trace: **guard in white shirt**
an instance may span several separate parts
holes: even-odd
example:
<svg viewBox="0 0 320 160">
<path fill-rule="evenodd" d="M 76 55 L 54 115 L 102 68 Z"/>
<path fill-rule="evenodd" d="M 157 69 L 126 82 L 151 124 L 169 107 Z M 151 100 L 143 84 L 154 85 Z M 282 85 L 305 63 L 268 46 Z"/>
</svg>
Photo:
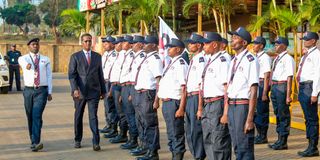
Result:
<svg viewBox="0 0 320 160">
<path fill-rule="evenodd" d="M 108 36 L 102 39 L 103 45 L 105 51 L 103 55 L 102 56 L 102 66 L 104 77 L 106 89 L 106 92 L 109 92 L 111 85 L 111 83 L 109 81 L 109 73 L 112 66 L 117 56 L 114 50 L 114 46 L 115 38 L 112 37 L 112 36 Z M 113 129 L 117 127 L 117 126 L 114 122 L 116 118 L 117 114 L 115 110 L 115 107 L 114 102 L 112 97 L 108 96 L 107 95 L 104 99 L 105 117 L 106 121 L 106 125 L 104 128 L 99 131 L 102 133 L 108 133 L 112 131 Z"/>
<path fill-rule="evenodd" d="M 278 134 L 278 140 L 273 144 L 267 145 L 271 148 L 275 150 L 283 150 L 288 148 L 287 144 L 287 140 L 290 130 L 290 122 L 291 120 L 289 108 L 292 100 L 291 97 L 291 92 L 292 82 L 294 71 L 294 67 L 295 65 L 294 60 L 287 52 L 287 47 L 289 43 L 288 39 L 284 37 L 278 37 L 275 42 L 275 52 L 279 55 L 275 59 L 272 65 L 272 70 L 271 74 L 272 76 L 271 97 L 272 103 L 274 110 L 274 114 L 276 115 L 277 125 L 276 130 Z"/>
<path fill-rule="evenodd" d="M 306 150 L 298 152 L 298 155 L 305 157 L 319 156 L 319 151 L 317 147 L 319 138 L 319 128 L 318 105 L 318 98 L 320 86 L 320 64 L 320 52 L 316 45 L 319 38 L 318 34 L 314 32 L 306 32 L 304 36 L 300 39 L 304 41 L 305 53 L 300 62 L 297 74 L 297 80 L 299 84 L 299 91 L 298 98 L 303 110 L 304 114 L 305 121 L 306 127 L 306 137 L 309 142 L 309 144 Z"/>
<path fill-rule="evenodd" d="M 169 49 L 168 55 L 172 58 L 171 61 L 164 71 L 163 74 L 161 81 L 160 79 L 158 97 L 162 99 L 162 111 L 166 124 L 169 143 L 168 144 L 173 156 L 172 159 L 177 160 L 183 160 L 184 152 L 186 151 L 185 147 L 184 118 L 187 92 L 186 91 L 186 79 L 185 79 L 187 72 L 188 66 L 185 60 L 180 56 L 184 49 L 184 43 L 177 39 L 172 38 L 170 42 L 166 45 Z"/>
<path fill-rule="evenodd" d="M 228 69 L 230 61 L 226 57 L 225 59 L 224 53 L 220 51 L 220 45 L 222 40 L 221 36 L 217 33 L 213 32 L 205 32 L 203 41 L 204 43 L 204 53 L 210 56 L 202 74 L 201 94 L 199 97 L 199 113 L 197 113 L 198 117 L 202 119 L 201 121 L 202 125 L 203 133 L 204 144 L 207 157 L 211 160 L 231 160 L 231 139 L 228 128 L 227 122 L 227 111 L 225 108 L 225 98 L 227 86 L 227 77 Z"/>
<path fill-rule="evenodd" d="M 227 88 L 228 101 L 229 107 L 224 109 L 228 109 L 228 124 L 236 159 L 254 159 L 254 115 L 256 104 L 257 94 L 257 90 L 259 79 L 259 66 L 257 58 L 251 53 L 247 50 L 247 46 L 251 43 L 251 36 L 249 32 L 243 27 L 239 27 L 235 32 L 227 32 L 232 35 L 232 42 L 231 47 L 236 53 L 235 57 L 231 61 L 228 74 L 228 90 Z"/>
<path fill-rule="evenodd" d="M 30 53 L 23 56 L 18 59 L 19 64 L 23 70 L 24 84 L 25 88 L 23 92 L 24 100 L 24 104 L 27 117 L 28 123 L 29 134 L 31 142 L 31 147 L 32 151 L 36 152 L 42 149 L 43 145 L 40 140 L 41 140 L 42 116 L 44 110 L 47 102 L 52 100 L 52 73 L 50 63 L 50 59 L 47 57 L 39 53 L 40 46 L 39 43 L 39 38 L 35 38 L 30 40 L 27 44 L 29 47 Z"/>
<path fill-rule="evenodd" d="M 230 54 L 229 54 L 227 50 L 228 44 L 228 40 L 224 38 L 222 38 L 221 45 L 220 46 L 220 50 L 223 54 L 224 57 L 230 62 L 232 58 Z"/>
<path fill-rule="evenodd" d="M 122 64 L 120 78 L 120 83 L 122 87 L 121 92 L 122 108 L 127 120 L 129 128 L 129 135 L 130 135 L 129 139 L 126 143 L 121 145 L 120 148 L 125 149 L 131 149 L 136 148 L 138 144 L 137 140 L 138 136 L 138 131 L 136 123 L 135 115 L 135 111 L 131 99 L 129 99 L 134 83 L 130 81 L 131 76 L 130 71 L 130 67 L 132 63 L 132 62 L 136 56 L 134 51 L 131 49 L 132 47 L 135 43 L 135 41 L 133 41 L 134 37 L 126 35 L 125 38 L 126 42 L 124 42 L 123 46 L 127 46 L 126 45 L 130 46 L 130 49 L 127 51 L 127 54 Z"/>
<path fill-rule="evenodd" d="M 203 136 L 202 132 L 201 121 L 196 116 L 198 110 L 199 100 L 198 96 L 200 89 L 201 78 L 205 64 L 205 59 L 204 54 L 202 50 L 204 44 L 200 41 L 204 38 L 202 36 L 194 33 L 186 41 L 188 44 L 188 51 L 192 53 L 192 58 L 188 70 L 186 79 L 187 87 L 187 100 L 186 107 L 185 128 L 186 136 L 189 147 L 191 153 L 195 159 L 203 159 L 206 157 L 203 142 Z"/>
<path fill-rule="evenodd" d="M 271 64 L 271 60 L 270 56 L 266 53 L 263 50 L 266 44 L 266 40 L 263 37 L 257 36 L 253 42 L 254 43 L 253 47 L 253 51 L 255 52 L 258 59 L 259 65 L 259 82 L 258 95 L 256 113 L 255 118 L 254 120 L 257 131 L 258 132 L 256 137 L 255 138 L 255 144 L 263 144 L 268 143 L 267 134 L 269 123 L 269 102 L 270 104 L 269 95 L 270 88 L 269 86 L 270 82 Z"/>
<path fill-rule="evenodd" d="M 156 94 L 157 94 L 158 86 L 161 76 L 163 70 L 162 66 L 162 62 L 158 53 L 157 54 L 158 46 L 158 40 L 155 36 L 145 36 L 144 44 L 145 42 L 144 51 L 146 54 L 143 59 L 138 65 L 136 74 L 135 79 L 135 87 L 136 93 L 133 101 L 135 108 L 140 108 L 137 112 L 139 116 L 138 121 L 139 125 L 141 125 L 143 130 L 143 136 L 145 145 L 131 152 L 132 155 L 141 155 L 145 152 L 146 154 L 142 157 L 138 157 L 137 160 L 159 160 L 158 150 L 160 149 L 159 136 L 159 125 L 157 111 L 159 107 L 159 100 Z M 147 148 L 148 152 L 146 153 Z"/>
<path fill-rule="evenodd" d="M 126 105 L 123 101 L 121 95 L 122 87 L 120 81 L 123 65 L 128 56 L 130 56 L 131 50 L 131 44 L 128 42 L 132 41 L 133 37 L 128 35 L 126 35 L 123 39 L 119 39 L 121 42 L 121 50 L 119 53 L 119 55 L 116 60 L 111 72 L 110 79 L 111 84 L 112 82 L 113 93 L 114 101 L 118 101 L 116 104 L 116 110 L 118 114 L 119 118 L 120 134 L 117 136 L 111 139 L 110 140 L 111 143 L 122 143 L 127 142 L 128 138 L 127 137 L 127 133 L 129 128 L 127 118 L 124 112 L 125 110 L 125 105 Z"/>
</svg>

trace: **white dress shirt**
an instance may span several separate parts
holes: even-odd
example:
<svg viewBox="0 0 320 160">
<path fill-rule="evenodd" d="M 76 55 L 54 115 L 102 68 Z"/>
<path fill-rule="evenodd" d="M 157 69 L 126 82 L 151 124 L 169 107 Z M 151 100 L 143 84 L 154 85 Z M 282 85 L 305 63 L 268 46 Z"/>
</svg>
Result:
<svg viewBox="0 0 320 160">
<path fill-rule="evenodd" d="M 246 49 L 234 57 L 230 63 L 230 65 L 228 73 L 228 90 L 227 88 L 228 97 L 231 98 L 250 99 L 251 94 L 250 91 L 250 87 L 254 84 L 258 84 L 259 80 L 259 66 L 257 58 L 251 53 Z M 238 66 L 236 72 L 235 70 L 233 81 L 230 81 L 232 73 L 233 66 L 235 59 L 236 61 L 236 65 L 234 66 Z"/>
<path fill-rule="evenodd" d="M 206 65 L 206 68 L 203 73 L 202 86 L 201 84 L 204 98 L 210 98 L 214 97 L 223 96 L 225 91 L 224 90 L 224 84 L 227 84 L 228 80 L 227 78 L 228 76 L 228 70 L 230 61 L 226 58 L 222 52 L 220 52 L 212 56 Z"/>
<path fill-rule="evenodd" d="M 110 72 L 117 57 L 117 55 L 115 51 L 113 50 L 109 52 L 106 51 L 103 55 L 102 58 L 102 66 L 104 77 L 104 79 L 108 81 L 109 79 Z"/>
<path fill-rule="evenodd" d="M 146 56 L 146 53 L 141 51 L 137 52 L 135 57 L 133 61 L 132 60 L 130 75 L 130 80 L 128 81 L 132 82 L 135 82 L 136 77 L 139 65 L 140 65 Z M 161 72 L 162 74 L 162 71 Z"/>
<path fill-rule="evenodd" d="M 199 91 L 199 86 L 201 82 L 202 78 L 201 78 L 203 71 L 204 68 L 206 63 L 206 59 L 203 52 L 201 52 L 199 53 L 193 57 L 188 68 L 187 77 L 186 75 L 187 85 L 187 91 L 188 93 L 193 92 Z"/>
<path fill-rule="evenodd" d="M 320 52 L 318 48 L 314 47 L 309 49 L 307 54 L 308 54 L 305 60 L 301 71 L 300 78 L 300 82 L 311 81 L 313 81 L 313 87 L 312 96 L 318 96 L 318 94 L 320 90 Z M 300 61 L 298 71 L 297 73 L 299 73 L 300 68 L 301 70 L 301 65 L 303 57 L 302 57 Z M 304 56 L 306 56 L 305 54 Z"/>
<path fill-rule="evenodd" d="M 24 83 L 25 86 L 30 87 L 35 87 L 34 81 L 35 77 L 35 67 L 33 62 L 35 62 L 35 58 L 36 58 L 34 53 L 30 53 L 23 56 L 19 57 L 18 61 L 23 71 Z M 48 86 L 48 94 L 52 94 L 52 73 L 51 69 L 50 60 L 49 58 L 39 53 L 38 52 L 39 64 L 40 84 L 39 86 Z M 30 70 L 26 69 L 27 64 L 31 64 L 31 66 Z"/>
<path fill-rule="evenodd" d="M 125 50 L 121 50 L 118 54 L 117 59 L 116 59 L 112 68 L 109 80 L 113 83 L 114 82 L 119 82 L 120 80 L 121 68 L 124 61 L 127 55 Z"/>
<path fill-rule="evenodd" d="M 138 90 L 144 89 L 151 90 L 155 90 L 157 86 L 156 87 L 157 80 L 156 82 L 156 78 L 161 76 L 163 71 L 162 62 L 162 61 L 158 53 L 155 51 L 156 52 L 151 52 L 145 55 L 143 59 L 140 63 L 137 68 L 137 71 L 135 77 L 136 82 L 135 89 Z"/>
<path fill-rule="evenodd" d="M 130 66 L 132 62 L 136 56 L 136 54 L 131 50 L 130 49 L 127 53 L 127 56 L 124 62 L 123 62 L 120 78 L 120 83 L 122 83 L 129 82 L 131 77 L 130 70 Z"/>
<path fill-rule="evenodd" d="M 258 53 L 257 52 L 257 56 L 259 64 L 259 78 L 264 78 L 264 74 L 270 72 L 271 72 L 271 59 L 269 55 L 263 51 Z"/>
<path fill-rule="evenodd" d="M 181 56 L 179 56 L 174 57 L 171 61 L 171 62 L 164 71 L 162 79 L 160 81 L 159 86 L 158 97 L 161 98 L 168 98 L 177 100 L 181 99 L 181 87 L 182 85 L 186 85 L 186 79 L 185 79 L 187 72 L 188 68 L 188 64 L 185 61 Z"/>
<path fill-rule="evenodd" d="M 293 76 L 294 72 L 294 68 L 295 64 L 294 59 L 285 51 L 278 55 L 273 62 L 272 68 L 273 68 L 272 76 L 272 80 L 277 81 L 287 81 L 287 79 L 289 76 Z M 275 64 L 277 60 L 278 57 L 278 61 L 277 64 Z"/>
<path fill-rule="evenodd" d="M 230 54 L 225 50 L 221 52 L 223 53 L 223 55 L 227 60 L 229 63 L 231 60 L 232 59 Z"/>
</svg>

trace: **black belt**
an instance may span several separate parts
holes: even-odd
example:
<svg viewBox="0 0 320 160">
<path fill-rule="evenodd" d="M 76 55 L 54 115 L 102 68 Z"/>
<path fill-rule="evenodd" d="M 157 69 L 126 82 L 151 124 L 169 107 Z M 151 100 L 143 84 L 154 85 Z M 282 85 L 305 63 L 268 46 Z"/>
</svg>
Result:
<svg viewBox="0 0 320 160">
<path fill-rule="evenodd" d="M 48 88 L 48 86 L 35 86 L 33 87 L 25 86 L 25 88 L 30 89 L 36 90 L 44 88 Z"/>
<path fill-rule="evenodd" d="M 312 84 L 314 82 L 312 81 L 305 81 L 303 82 L 299 82 L 299 85 L 305 85 Z"/>
</svg>

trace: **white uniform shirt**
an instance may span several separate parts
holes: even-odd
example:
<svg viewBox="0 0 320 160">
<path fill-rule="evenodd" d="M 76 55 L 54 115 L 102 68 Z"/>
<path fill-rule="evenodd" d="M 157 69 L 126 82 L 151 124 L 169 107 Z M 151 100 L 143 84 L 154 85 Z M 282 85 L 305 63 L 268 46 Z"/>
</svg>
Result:
<svg viewBox="0 0 320 160">
<path fill-rule="evenodd" d="M 254 84 L 258 84 L 259 80 L 259 66 L 257 58 L 251 53 L 246 49 L 244 51 L 234 57 L 230 63 L 230 65 L 228 75 L 228 87 L 227 91 L 229 99 L 230 98 L 234 98 L 241 99 L 241 98 L 245 99 L 249 99 L 251 95 L 250 91 L 250 87 Z M 230 81 L 232 73 L 234 61 L 236 60 L 236 65 L 234 66 L 238 66 L 234 74 L 234 76 L 233 81 Z"/>
<path fill-rule="evenodd" d="M 182 85 L 186 85 L 186 80 L 185 78 L 187 73 L 188 67 L 188 66 L 184 59 L 180 56 L 174 57 L 171 61 L 171 63 L 164 71 L 162 79 L 160 81 L 159 86 L 158 97 L 161 98 L 167 98 L 174 99 L 178 100 L 181 99 L 181 87 Z"/>
<path fill-rule="evenodd" d="M 203 75 L 202 85 L 203 96 L 206 98 L 210 98 L 214 97 L 223 96 L 224 94 L 224 84 L 228 84 L 228 70 L 230 61 L 225 57 L 223 53 L 220 52 L 212 56 L 211 57 L 209 62 L 209 59 L 207 65 L 206 63 L 206 68 Z"/>
<path fill-rule="evenodd" d="M 111 71 L 110 78 L 109 77 L 110 81 L 111 82 L 118 82 L 120 81 L 121 67 L 126 57 L 126 51 L 122 50 L 118 53 L 117 59 L 115 61 Z"/>
<path fill-rule="evenodd" d="M 114 51 L 106 52 L 104 53 L 102 57 L 102 66 L 104 77 L 105 80 L 109 80 L 110 72 L 113 67 L 113 65 L 117 57 L 117 55 L 115 51 L 113 50 Z"/>
<path fill-rule="evenodd" d="M 287 81 L 287 79 L 289 76 L 293 76 L 294 72 L 294 68 L 295 64 L 294 59 L 285 51 L 278 55 L 273 62 L 272 68 L 273 68 L 272 76 L 272 80 L 277 81 Z M 277 60 L 278 58 L 278 60 L 277 64 L 275 64 Z"/>
<path fill-rule="evenodd" d="M 301 71 L 300 78 L 300 82 L 311 81 L 313 81 L 313 87 L 312 96 L 317 96 L 320 90 L 320 50 L 315 47 L 308 49 L 308 55 L 305 60 Z M 302 58 L 301 59 L 299 65 L 298 73 L 301 68 Z"/>
<path fill-rule="evenodd" d="M 188 93 L 192 92 L 199 91 L 199 86 L 201 82 L 202 78 L 201 78 L 206 62 L 203 51 L 194 56 L 190 62 L 189 68 L 188 69 L 186 78 L 187 80 L 187 91 Z"/>
<path fill-rule="evenodd" d="M 144 59 L 146 55 L 146 53 L 141 51 L 137 52 L 135 57 L 133 61 L 132 60 L 130 75 L 130 80 L 128 81 L 132 82 L 136 82 L 135 81 L 138 69 L 139 66 Z"/>
<path fill-rule="evenodd" d="M 126 54 L 127 55 L 123 63 L 121 71 L 120 79 L 120 83 L 130 82 L 128 81 L 130 81 L 130 67 L 131 63 L 135 57 L 135 53 L 131 50 L 128 50 Z"/>
<path fill-rule="evenodd" d="M 18 61 L 23 71 L 24 83 L 25 86 L 30 87 L 34 87 L 35 71 L 35 67 L 33 62 L 35 62 L 35 55 L 34 53 L 30 53 L 23 56 L 19 57 Z M 39 57 L 39 67 L 40 81 L 40 85 L 38 86 L 48 86 L 48 94 L 52 94 L 52 73 L 50 63 L 50 59 L 47 57 L 39 53 L 38 55 Z M 29 64 L 31 64 L 31 66 L 30 70 L 27 70 L 26 67 Z"/>
<path fill-rule="evenodd" d="M 264 78 L 264 74 L 268 72 L 271 72 L 271 59 L 269 55 L 263 51 L 258 53 L 257 52 L 257 56 L 259 64 L 260 71 L 259 72 L 259 78 Z"/>
<path fill-rule="evenodd" d="M 227 60 L 229 63 L 232 59 L 232 58 L 230 54 L 225 50 L 226 51 L 222 51 L 223 55 Z"/>
<path fill-rule="evenodd" d="M 137 72 L 135 77 L 136 81 L 135 89 L 137 90 L 146 89 L 151 90 L 155 90 L 157 86 L 156 87 L 157 80 L 156 82 L 156 77 L 160 77 L 162 74 L 163 70 L 162 66 L 162 62 L 157 52 L 155 51 L 153 52 L 151 52 L 146 55 L 143 60 L 137 68 Z"/>
</svg>

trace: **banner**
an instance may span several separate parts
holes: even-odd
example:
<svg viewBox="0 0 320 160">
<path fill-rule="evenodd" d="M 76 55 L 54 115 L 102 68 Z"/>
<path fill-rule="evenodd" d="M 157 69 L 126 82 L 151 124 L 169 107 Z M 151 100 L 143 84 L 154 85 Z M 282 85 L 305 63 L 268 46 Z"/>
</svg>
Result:
<svg viewBox="0 0 320 160">
<path fill-rule="evenodd" d="M 117 0 L 78 0 L 78 7 L 80 12 L 91 10 L 104 8 L 108 2 L 108 5 L 110 2 L 110 4 L 116 1 L 119 1 Z"/>
</svg>

